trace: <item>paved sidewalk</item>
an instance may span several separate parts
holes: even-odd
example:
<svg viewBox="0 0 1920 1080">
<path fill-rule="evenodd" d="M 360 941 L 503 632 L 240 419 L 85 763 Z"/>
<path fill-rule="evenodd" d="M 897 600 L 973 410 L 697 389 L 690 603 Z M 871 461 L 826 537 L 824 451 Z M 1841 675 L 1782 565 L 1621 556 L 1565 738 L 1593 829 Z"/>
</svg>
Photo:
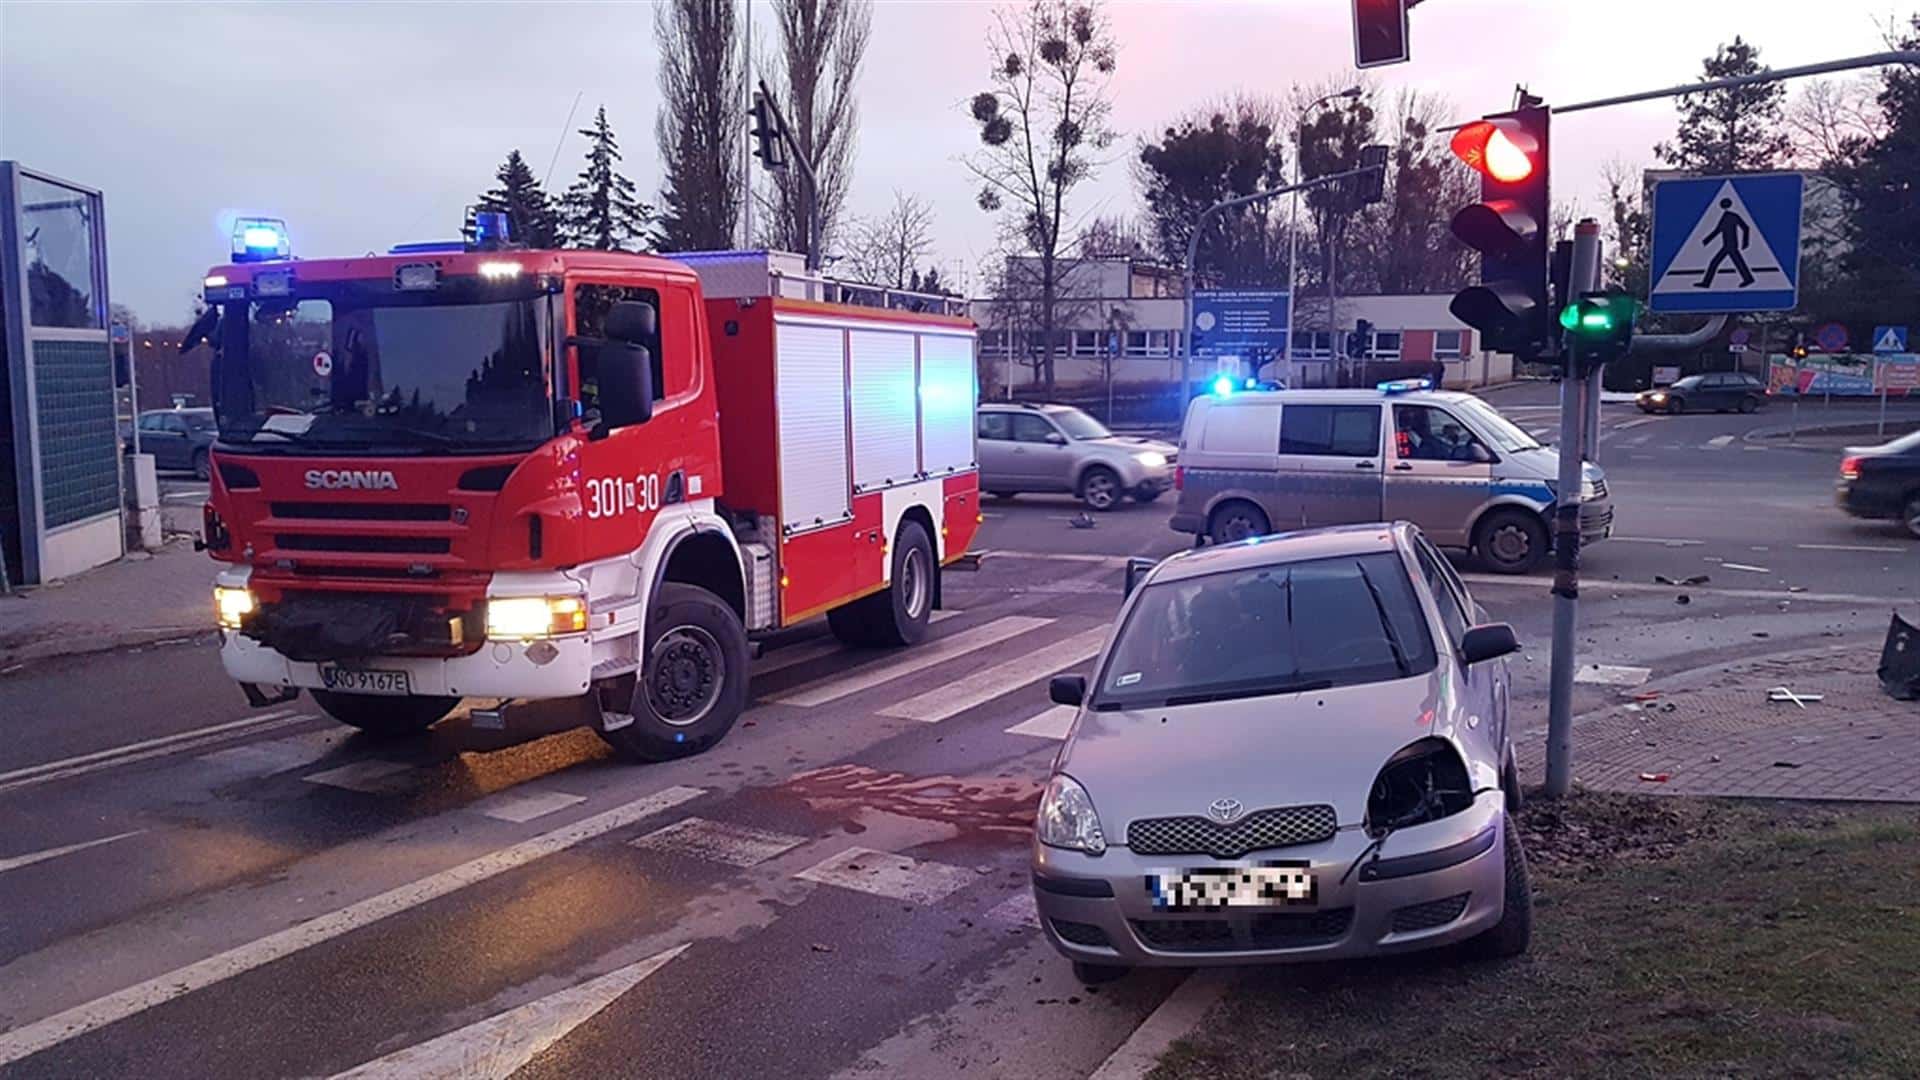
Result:
<svg viewBox="0 0 1920 1080">
<path fill-rule="evenodd" d="M 111 649 L 177 638 L 213 629 L 211 586 L 217 566 L 206 554 L 194 551 L 190 539 L 178 538 L 150 555 L 138 554 L 47 586 L 24 589 L 10 595 L 0 595 L 0 673 L 30 660 Z"/>
<path fill-rule="evenodd" d="M 1885 695 L 1875 674 L 1881 644 L 1877 641 L 1759 657 L 1677 675 L 1621 693 L 1619 703 L 1574 719 L 1574 773 L 1576 782 L 1590 788 L 1654 794 L 1920 802 L 1920 702 L 1902 702 Z M 1523 773 L 1536 783 L 1544 776 L 1545 723 L 1521 731 L 1516 739 Z M 1823 700 L 1801 706 L 1767 701 L 1769 689 L 1784 686 L 1801 695 L 1820 694 Z"/>
</svg>

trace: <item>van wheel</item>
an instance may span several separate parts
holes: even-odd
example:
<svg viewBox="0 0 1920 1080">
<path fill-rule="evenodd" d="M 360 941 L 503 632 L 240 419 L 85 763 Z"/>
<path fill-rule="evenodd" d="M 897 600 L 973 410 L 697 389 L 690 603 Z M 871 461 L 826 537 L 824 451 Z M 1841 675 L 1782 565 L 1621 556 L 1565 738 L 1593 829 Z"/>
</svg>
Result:
<svg viewBox="0 0 1920 1080">
<path fill-rule="evenodd" d="M 1232 501 L 1215 509 L 1208 521 L 1207 536 L 1213 543 L 1227 543 L 1264 535 L 1271 531 L 1271 526 L 1265 514 L 1257 507 L 1245 501 Z"/>
<path fill-rule="evenodd" d="M 645 762 L 664 761 L 702 752 L 721 740 L 747 705 L 749 654 L 745 631 L 733 610 L 711 592 L 690 584 L 665 582 L 650 605 L 642 667 L 625 701 L 608 702 L 606 692 L 601 693 L 598 733 L 622 758 Z"/>
<path fill-rule="evenodd" d="M 376 739 L 398 739 L 423 732 L 453 709 L 461 700 L 457 697 L 428 697 L 424 696 L 392 697 L 340 693 L 315 689 L 310 692 L 314 701 L 335 720 L 354 727 Z"/>
<path fill-rule="evenodd" d="M 1103 466 L 1093 466 L 1083 474 L 1079 487 L 1079 498 L 1090 508 L 1097 511 L 1108 511 L 1118 504 L 1123 494 L 1120 478 L 1113 470 Z"/>
<path fill-rule="evenodd" d="M 829 629 L 844 643 L 860 646 L 895 647 L 916 643 L 925 637 L 929 623 L 937 571 L 930 541 L 922 524 L 908 520 L 902 524 L 891 549 L 891 583 L 887 589 L 828 612 Z"/>
<path fill-rule="evenodd" d="M 1475 530 L 1474 549 L 1491 570 L 1506 574 L 1522 574 L 1530 571 L 1546 556 L 1548 544 L 1546 529 L 1538 515 L 1514 509 L 1492 511 Z"/>
</svg>

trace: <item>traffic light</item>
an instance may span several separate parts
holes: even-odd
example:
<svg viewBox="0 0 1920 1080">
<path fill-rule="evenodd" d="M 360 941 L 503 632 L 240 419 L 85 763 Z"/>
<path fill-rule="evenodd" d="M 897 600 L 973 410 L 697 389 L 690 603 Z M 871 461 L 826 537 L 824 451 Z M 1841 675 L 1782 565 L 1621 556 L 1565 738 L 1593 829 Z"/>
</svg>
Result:
<svg viewBox="0 0 1920 1080">
<path fill-rule="evenodd" d="M 1358 167 L 1369 171 L 1355 179 L 1355 191 L 1359 205 L 1371 205 L 1384 201 L 1384 177 L 1389 151 L 1387 146 L 1380 144 L 1370 144 L 1361 148 L 1358 161 Z"/>
<path fill-rule="evenodd" d="M 1555 354 L 1549 327 L 1548 264 L 1549 216 L 1548 144 L 1549 110 L 1533 105 L 1464 125 L 1450 142 L 1453 153 L 1482 174 L 1482 199 L 1457 211 L 1450 224 L 1454 236 L 1481 255 L 1480 283 L 1457 292 L 1450 305 L 1451 313 L 1479 331 L 1487 347 L 1527 361 Z"/>
<path fill-rule="evenodd" d="M 754 155 L 769 170 L 780 171 L 787 167 L 787 152 L 779 121 L 771 103 L 763 92 L 756 91 L 753 100 L 750 134 L 754 140 Z"/>
<path fill-rule="evenodd" d="M 1355 44 L 1355 64 L 1358 69 L 1403 62 L 1410 59 L 1407 18 L 1407 9 L 1415 0 L 1353 0 L 1353 17 Z"/>
<path fill-rule="evenodd" d="M 1636 310 L 1635 301 L 1628 295 L 1617 293 L 1588 293 L 1561 309 L 1558 321 L 1566 333 L 1568 349 L 1575 368 L 1580 372 L 1591 371 L 1594 367 L 1624 356 L 1630 347 Z"/>
<path fill-rule="evenodd" d="M 1367 319 L 1356 319 L 1355 328 L 1349 343 L 1349 357 L 1364 359 L 1370 356 L 1374 325 Z"/>
</svg>

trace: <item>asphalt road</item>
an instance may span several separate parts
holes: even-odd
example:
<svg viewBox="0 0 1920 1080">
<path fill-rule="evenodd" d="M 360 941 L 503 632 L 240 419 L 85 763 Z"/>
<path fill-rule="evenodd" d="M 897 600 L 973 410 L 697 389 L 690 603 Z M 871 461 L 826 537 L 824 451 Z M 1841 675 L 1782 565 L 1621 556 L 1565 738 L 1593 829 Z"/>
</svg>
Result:
<svg viewBox="0 0 1920 1080">
<path fill-rule="evenodd" d="M 251 711 L 221 673 L 211 640 L 31 665 L 0 680 L 0 1052 L 0 1075 L 231 1076 L 372 1075 L 681 1076 L 1086 1076 L 1100 1066 L 1186 977 L 1183 971 L 1141 973 L 1096 991 L 1079 986 L 1034 930 L 1024 870 L 1032 803 L 1055 750 L 1061 715 L 1045 701 L 1044 678 L 1087 657 L 1119 600 L 1121 557 L 1177 551 L 1185 541 L 1165 528 L 1168 502 L 1127 506 L 1077 530 L 1068 499 L 1025 497 L 989 505 L 981 570 L 948 576 L 948 608 L 929 642 L 900 654 L 848 653 L 811 624 L 782 637 L 756 661 L 753 708 L 722 746 L 697 759 L 643 768 L 614 763 L 592 735 L 560 725 L 492 733 L 456 716 L 416 743 L 376 744 L 314 715 L 310 702 Z M 1832 453 L 1744 446 L 1770 415 L 1655 418 L 1609 406 L 1602 452 L 1618 507 L 1619 537 L 1586 552 L 1579 655 L 1597 679 L 1626 680 L 1833 637 L 1875 648 L 1889 608 L 1920 588 L 1920 544 L 1887 527 L 1851 522 L 1831 508 Z M 1543 732 L 1550 610 L 1545 577 L 1495 578 L 1462 561 L 1479 601 L 1527 643 L 1514 665 L 1521 738 Z M 1518 390 L 1499 402 L 1528 427 L 1547 427 L 1545 404 Z M 1615 686 L 1582 681 L 1579 707 L 1607 700 Z M 1697 573 L 1710 583 L 1677 591 L 1651 579 Z"/>
</svg>

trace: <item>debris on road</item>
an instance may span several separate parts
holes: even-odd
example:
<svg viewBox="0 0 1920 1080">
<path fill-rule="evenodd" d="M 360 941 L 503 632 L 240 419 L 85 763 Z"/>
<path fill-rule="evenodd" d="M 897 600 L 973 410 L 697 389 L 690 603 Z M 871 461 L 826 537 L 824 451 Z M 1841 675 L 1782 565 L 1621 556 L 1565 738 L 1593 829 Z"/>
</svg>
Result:
<svg viewBox="0 0 1920 1080">
<path fill-rule="evenodd" d="M 1721 562 L 1722 569 L 1738 570 L 1753 573 L 1767 574 L 1773 572 L 1768 568 L 1751 565 L 1728 562 Z"/>
<path fill-rule="evenodd" d="M 1670 773 L 1664 772 L 1640 772 L 1639 779 L 1645 782 L 1660 783 L 1665 783 L 1669 781 L 1670 777 Z"/>
<path fill-rule="evenodd" d="M 1631 692 L 1627 696 L 1635 701 L 1642 702 L 1651 701 L 1657 699 L 1661 696 L 1661 691 L 1657 690 Z"/>
<path fill-rule="evenodd" d="M 1091 515 L 1085 512 L 1081 512 L 1068 520 L 1069 527 L 1077 529 L 1093 529 L 1096 525 L 1096 521 Z"/>
<path fill-rule="evenodd" d="M 811 945 L 812 952 L 829 953 L 834 952 L 834 947 L 830 945 L 816 942 Z"/>
<path fill-rule="evenodd" d="M 1679 605 L 1685 605 L 1690 604 L 1690 597 L 1686 594 L 1682 593 L 1675 597 L 1675 603 Z"/>
<path fill-rule="evenodd" d="M 1709 574 L 1699 574 L 1676 580 L 1665 575 L 1656 574 L 1653 581 L 1657 584 L 1679 586 L 1698 586 L 1708 584 L 1710 580 Z"/>
<path fill-rule="evenodd" d="M 1800 763 L 1781 760 L 1772 761 L 1772 767 L 1790 769 L 1796 769 L 1800 767 Z"/>
<path fill-rule="evenodd" d="M 1797 694 L 1786 686 L 1772 687 L 1767 692 L 1767 701 L 1777 703 L 1790 702 L 1804 710 L 1805 703 L 1822 701 L 1824 695 L 1816 693 L 1802 694 Z"/>
<path fill-rule="evenodd" d="M 1876 673 L 1885 692 L 1898 700 L 1920 700 L 1920 628 L 1906 621 L 1896 612 L 1892 617 Z"/>
</svg>

